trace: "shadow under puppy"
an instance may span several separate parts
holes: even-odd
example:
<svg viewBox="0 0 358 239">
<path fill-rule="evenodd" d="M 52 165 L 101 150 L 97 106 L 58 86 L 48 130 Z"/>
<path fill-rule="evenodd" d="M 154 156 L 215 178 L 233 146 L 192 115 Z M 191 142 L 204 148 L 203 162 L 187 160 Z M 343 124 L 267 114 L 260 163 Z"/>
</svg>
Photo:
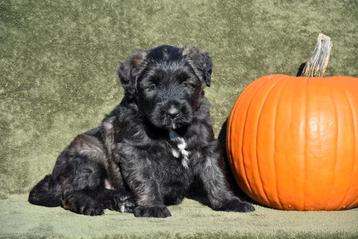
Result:
<svg viewBox="0 0 358 239">
<path fill-rule="evenodd" d="M 231 190 L 227 179 L 224 159 L 222 150 L 214 136 L 209 110 L 209 103 L 204 94 L 205 85 L 210 86 L 212 67 L 212 61 L 207 53 L 202 53 L 194 47 L 188 46 L 181 48 L 164 45 L 156 48 L 137 51 L 119 66 L 118 75 L 125 92 L 124 97 L 119 105 L 105 118 L 100 126 L 76 137 L 72 142 L 59 156 L 51 175 L 47 175 L 30 192 L 29 201 L 34 204 L 49 206 L 61 206 L 74 212 L 89 215 L 101 215 L 105 208 L 121 211 L 133 212 L 136 217 L 167 217 L 171 215 L 166 206 L 180 203 L 190 190 L 191 186 L 199 182 L 206 196 L 208 204 L 213 210 L 246 212 L 255 210 L 252 205 L 239 199 Z"/>
</svg>

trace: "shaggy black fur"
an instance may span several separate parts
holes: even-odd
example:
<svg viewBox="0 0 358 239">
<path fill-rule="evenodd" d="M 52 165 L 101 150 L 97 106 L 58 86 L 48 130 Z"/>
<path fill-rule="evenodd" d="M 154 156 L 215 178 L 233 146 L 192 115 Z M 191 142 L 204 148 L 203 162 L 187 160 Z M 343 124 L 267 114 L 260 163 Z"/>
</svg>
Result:
<svg viewBox="0 0 358 239">
<path fill-rule="evenodd" d="M 137 51 L 118 67 L 118 73 L 120 81 L 125 91 L 125 95 L 121 103 L 105 118 L 100 126 L 76 137 L 73 141 L 59 156 L 52 173 L 39 182 L 30 192 L 29 201 L 34 204 L 49 206 L 61 206 L 74 212 L 89 215 L 101 215 L 105 208 L 121 211 L 133 212 L 136 217 L 166 217 L 171 215 L 166 206 L 180 203 L 189 191 L 193 191 L 193 185 L 200 185 L 205 193 L 209 206 L 215 210 L 248 212 L 254 210 L 251 204 L 242 201 L 232 193 L 225 174 L 225 164 L 221 148 L 214 136 L 209 111 L 209 103 L 204 94 L 204 85 L 209 86 L 211 81 L 212 61 L 207 53 L 203 53 L 191 46 L 180 48 L 165 45 L 156 48 Z"/>
</svg>

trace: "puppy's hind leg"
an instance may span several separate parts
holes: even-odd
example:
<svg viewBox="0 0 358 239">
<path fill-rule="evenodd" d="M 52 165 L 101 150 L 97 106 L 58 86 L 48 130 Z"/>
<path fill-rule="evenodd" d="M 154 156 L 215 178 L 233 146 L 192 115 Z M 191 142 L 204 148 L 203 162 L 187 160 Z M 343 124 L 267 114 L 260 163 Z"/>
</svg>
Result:
<svg viewBox="0 0 358 239">
<path fill-rule="evenodd" d="M 62 207 L 73 212 L 86 215 L 100 215 L 104 213 L 104 207 L 103 203 L 96 199 L 95 195 L 99 193 L 103 190 L 103 186 L 104 174 L 103 169 L 95 162 L 82 157 L 76 157 L 69 161 L 68 162 L 72 169 L 71 175 L 65 179 L 62 186 L 63 191 L 62 196 Z"/>
<path fill-rule="evenodd" d="M 61 204 L 61 191 L 60 191 L 58 183 L 54 181 L 51 175 L 46 175 L 43 179 L 34 186 L 30 192 L 28 199 L 29 202 L 33 204 L 38 205 L 50 207 L 54 207 L 62 205 Z"/>
</svg>

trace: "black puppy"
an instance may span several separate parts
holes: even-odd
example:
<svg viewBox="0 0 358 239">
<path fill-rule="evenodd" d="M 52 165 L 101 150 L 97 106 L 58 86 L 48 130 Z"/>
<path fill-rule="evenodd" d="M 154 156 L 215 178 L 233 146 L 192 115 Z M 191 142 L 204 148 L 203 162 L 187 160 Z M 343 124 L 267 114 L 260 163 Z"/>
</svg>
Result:
<svg viewBox="0 0 358 239">
<path fill-rule="evenodd" d="M 60 206 L 78 213 L 89 215 L 102 214 L 105 208 L 133 212 L 136 217 L 168 217 L 170 213 L 166 206 L 180 203 L 187 194 L 190 188 L 195 182 L 199 182 L 206 194 L 209 206 L 214 210 L 247 212 L 254 210 L 253 206 L 241 200 L 232 193 L 225 175 L 223 154 L 213 133 L 209 110 L 209 103 L 204 94 L 204 85 L 210 86 L 212 67 L 212 61 L 207 53 L 202 53 L 190 46 L 179 48 L 165 45 L 156 48 L 137 51 L 118 67 L 118 75 L 125 92 L 122 102 L 107 116 L 99 127 L 78 136 L 61 154 L 57 160 L 52 174 L 48 175 L 33 188 L 29 197 L 30 203 L 47 206 Z"/>
</svg>

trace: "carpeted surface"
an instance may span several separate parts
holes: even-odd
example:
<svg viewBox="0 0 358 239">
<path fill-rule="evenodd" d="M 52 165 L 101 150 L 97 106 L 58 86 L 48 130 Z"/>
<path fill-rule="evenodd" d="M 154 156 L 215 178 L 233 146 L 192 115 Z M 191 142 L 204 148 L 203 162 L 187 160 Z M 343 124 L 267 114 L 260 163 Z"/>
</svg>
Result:
<svg viewBox="0 0 358 239">
<path fill-rule="evenodd" d="M 237 1 L 204 0 L 186 1 L 159 0 L 151 1 L 97 1 L 93 0 L 73 1 L 60 1 L 0 0 L 0 176 L 1 220 L 0 235 L 18 231 L 22 235 L 32 236 L 36 232 L 52 231 L 54 235 L 74 236 L 83 235 L 104 236 L 105 229 L 109 230 L 108 235 L 120 234 L 133 235 L 136 230 L 151 234 L 155 230 L 172 235 L 181 232 L 186 235 L 204 231 L 221 232 L 225 230 L 253 233 L 284 232 L 307 231 L 319 236 L 339 230 L 357 234 L 352 228 L 358 228 L 358 211 L 302 213 L 282 212 L 261 208 L 255 214 L 223 214 L 211 212 L 207 209 L 189 201 L 177 208 L 172 208 L 174 217 L 164 220 L 135 219 L 131 216 L 112 213 L 100 218 L 81 217 L 58 209 L 49 209 L 27 205 L 20 193 L 27 193 L 31 186 L 51 170 L 58 154 L 75 135 L 97 125 L 106 113 L 118 103 L 123 93 L 115 79 L 115 69 L 118 62 L 126 57 L 136 48 L 147 48 L 162 44 L 182 45 L 188 42 L 210 53 L 214 60 L 213 85 L 207 92 L 213 106 L 212 110 L 216 133 L 227 116 L 236 97 L 248 83 L 262 75 L 273 73 L 296 74 L 299 65 L 309 57 L 319 31 L 331 36 L 334 45 L 327 75 L 349 75 L 358 76 L 358 2 L 334 0 L 321 1 L 269 1 L 265 0 Z"/>
<path fill-rule="evenodd" d="M 1 236 L 13 238 L 40 237 L 67 238 L 150 238 L 214 238 L 294 238 L 357 238 L 358 232 L 358 208 L 353 210 L 332 212 L 300 212 L 275 210 L 257 206 L 254 213 L 238 213 L 216 212 L 192 200 L 186 199 L 181 205 L 169 207 L 173 217 L 162 219 L 154 219 L 136 218 L 130 214 L 123 214 L 107 210 L 104 216 L 93 217 L 78 215 L 59 208 L 47 208 L 29 205 L 26 201 L 27 195 L 12 195 L 6 200 L 0 200 L 0 207 L 1 215 L 0 220 L 1 230 Z"/>
</svg>

